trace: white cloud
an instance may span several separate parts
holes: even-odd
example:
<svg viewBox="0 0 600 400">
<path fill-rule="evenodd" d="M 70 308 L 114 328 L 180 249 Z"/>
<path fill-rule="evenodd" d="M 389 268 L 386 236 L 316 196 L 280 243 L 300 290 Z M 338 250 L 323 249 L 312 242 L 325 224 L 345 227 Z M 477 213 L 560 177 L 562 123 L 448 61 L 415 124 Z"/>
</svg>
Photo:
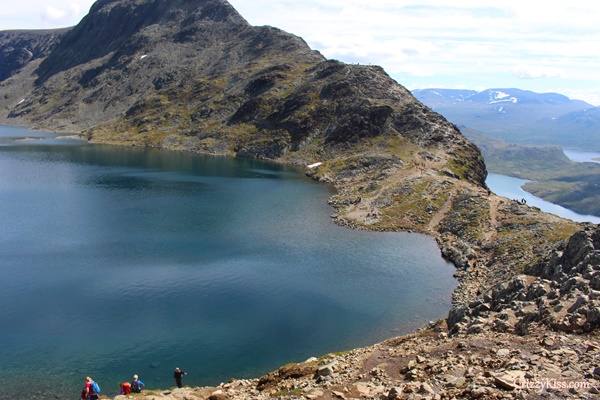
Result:
<svg viewBox="0 0 600 400">
<path fill-rule="evenodd" d="M 300 2 L 293 0 L 230 0 L 251 23 L 276 25 L 303 37 L 326 56 L 346 61 L 380 64 L 401 82 L 413 88 L 426 82 L 422 77 L 446 87 L 496 87 L 506 85 L 551 92 L 572 85 L 578 88 L 584 82 L 590 89 L 585 96 L 591 102 L 593 98 L 591 91 L 600 92 L 600 26 L 597 21 L 600 14 L 600 2 L 590 0 L 573 2 L 558 0 L 534 1 L 512 0 L 455 0 L 451 2 L 439 0 L 308 0 Z"/>
<path fill-rule="evenodd" d="M 600 91 L 593 89 L 588 90 L 584 89 L 574 89 L 571 87 L 565 87 L 561 88 L 559 87 L 554 91 L 566 95 L 573 99 L 581 99 L 586 101 L 591 104 L 596 106 L 600 106 Z"/>
<path fill-rule="evenodd" d="M 557 68 L 540 66 L 520 66 L 512 70 L 515 76 L 521 79 L 531 79 L 554 78 L 563 77 L 563 71 Z"/>
<path fill-rule="evenodd" d="M 68 12 L 63 9 L 52 6 L 46 6 L 45 11 L 44 9 L 43 17 L 50 20 L 60 20 L 64 18 L 67 14 L 67 13 Z"/>
<path fill-rule="evenodd" d="M 85 15 L 95 0 L 21 0 L 10 4 L 10 7 L 0 7 L 0 29 L 32 29 L 36 28 L 41 29 L 62 27 L 74 25 Z"/>
</svg>

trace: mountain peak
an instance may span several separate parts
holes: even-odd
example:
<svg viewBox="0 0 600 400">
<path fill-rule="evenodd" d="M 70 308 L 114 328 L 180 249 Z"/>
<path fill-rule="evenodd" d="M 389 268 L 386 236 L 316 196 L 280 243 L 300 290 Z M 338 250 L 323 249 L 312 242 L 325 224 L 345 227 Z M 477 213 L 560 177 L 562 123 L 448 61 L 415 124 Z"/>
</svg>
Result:
<svg viewBox="0 0 600 400">
<path fill-rule="evenodd" d="M 134 53 L 142 47 L 167 38 L 180 41 L 193 39 L 198 33 L 214 30 L 216 25 L 233 30 L 243 29 L 250 25 L 226 0 L 98 0 L 91 8 L 87 16 L 64 36 L 59 45 L 41 65 L 38 70 L 39 82 L 44 82 L 51 76 L 57 73 L 116 52 L 120 55 Z"/>
<path fill-rule="evenodd" d="M 121 13 L 124 10 L 153 10 L 152 15 L 147 14 L 144 16 L 160 20 L 168 19 L 173 17 L 173 13 L 184 11 L 191 17 L 219 22 L 240 23 L 247 24 L 243 18 L 228 1 L 224 0 L 98 0 L 92 6 L 89 14 L 92 15 L 98 13 L 110 13 L 116 10 Z"/>
</svg>

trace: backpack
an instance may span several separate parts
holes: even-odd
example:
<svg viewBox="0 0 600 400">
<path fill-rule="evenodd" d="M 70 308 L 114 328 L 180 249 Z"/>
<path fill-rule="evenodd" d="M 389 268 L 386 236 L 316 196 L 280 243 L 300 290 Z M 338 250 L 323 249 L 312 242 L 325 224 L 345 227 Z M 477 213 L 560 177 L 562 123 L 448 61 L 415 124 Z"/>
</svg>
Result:
<svg viewBox="0 0 600 400">
<path fill-rule="evenodd" d="M 94 381 L 93 380 L 91 387 L 94 394 L 99 394 L 101 393 L 101 389 L 99 385 Z"/>
<path fill-rule="evenodd" d="M 144 386 L 144 384 L 139 380 L 135 381 L 133 381 L 132 386 L 132 391 L 138 393 L 139 393 L 143 390 Z"/>
</svg>

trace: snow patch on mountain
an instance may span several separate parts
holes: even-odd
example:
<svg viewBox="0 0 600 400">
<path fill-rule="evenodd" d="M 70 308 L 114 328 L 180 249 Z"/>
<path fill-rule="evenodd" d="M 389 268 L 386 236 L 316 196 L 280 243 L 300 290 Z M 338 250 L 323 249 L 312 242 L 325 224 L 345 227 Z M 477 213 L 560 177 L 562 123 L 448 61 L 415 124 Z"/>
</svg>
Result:
<svg viewBox="0 0 600 400">
<path fill-rule="evenodd" d="M 518 98 L 511 95 L 505 92 L 501 91 L 490 91 L 489 94 L 489 100 L 490 98 L 489 104 L 508 103 L 518 104 Z"/>
</svg>

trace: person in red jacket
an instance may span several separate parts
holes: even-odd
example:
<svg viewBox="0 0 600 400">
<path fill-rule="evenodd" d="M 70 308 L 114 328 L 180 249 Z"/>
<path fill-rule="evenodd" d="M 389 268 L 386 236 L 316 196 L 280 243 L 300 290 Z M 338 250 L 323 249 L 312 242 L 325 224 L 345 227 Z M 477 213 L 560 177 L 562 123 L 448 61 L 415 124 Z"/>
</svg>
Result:
<svg viewBox="0 0 600 400">
<path fill-rule="evenodd" d="M 132 391 L 132 387 L 131 383 L 127 382 L 123 382 L 120 386 L 120 394 L 123 395 L 130 395 Z"/>
<path fill-rule="evenodd" d="M 81 394 L 81 398 L 84 400 L 98 400 L 98 394 L 94 389 L 94 382 L 92 378 L 90 377 L 86 377 L 84 381 L 84 388 Z"/>
</svg>

